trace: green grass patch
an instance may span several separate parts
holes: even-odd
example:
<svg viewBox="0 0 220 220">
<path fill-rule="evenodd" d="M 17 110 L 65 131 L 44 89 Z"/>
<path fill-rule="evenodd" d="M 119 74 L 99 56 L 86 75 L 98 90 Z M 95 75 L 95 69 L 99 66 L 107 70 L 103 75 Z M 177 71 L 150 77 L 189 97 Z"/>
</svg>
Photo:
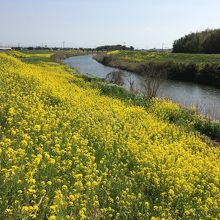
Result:
<svg viewBox="0 0 220 220">
<path fill-rule="evenodd" d="M 149 61 L 162 62 L 167 62 L 171 61 L 181 63 L 195 63 L 199 64 L 208 63 L 220 63 L 220 54 L 191 54 L 181 53 L 159 52 L 155 52 L 135 51 L 120 51 L 117 53 L 113 55 L 116 56 L 121 59 L 124 59 L 131 62 L 138 62 L 136 63 Z"/>
</svg>

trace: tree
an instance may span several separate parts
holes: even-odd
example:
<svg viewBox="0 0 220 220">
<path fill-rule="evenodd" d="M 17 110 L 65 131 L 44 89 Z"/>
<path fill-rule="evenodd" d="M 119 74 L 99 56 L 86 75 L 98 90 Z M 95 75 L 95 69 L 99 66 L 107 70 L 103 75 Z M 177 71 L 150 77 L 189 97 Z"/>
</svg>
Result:
<svg viewBox="0 0 220 220">
<path fill-rule="evenodd" d="M 121 71 L 114 71 L 110 73 L 108 75 L 107 73 L 106 79 L 108 82 L 119 85 L 123 85 L 124 84 L 123 79 L 123 72 Z"/>
<path fill-rule="evenodd" d="M 211 30 L 207 29 L 207 30 L 201 32 L 193 33 L 186 35 L 183 37 L 179 39 L 174 41 L 173 48 L 173 52 L 178 53 L 220 53 L 220 29 Z"/>
<path fill-rule="evenodd" d="M 166 78 L 166 74 L 167 75 L 163 69 L 158 65 L 152 62 L 142 65 L 142 73 L 144 77 L 143 83 L 143 87 L 144 89 L 143 93 L 146 97 L 151 98 L 156 97 L 158 94 L 162 80 L 162 79 Z"/>
</svg>

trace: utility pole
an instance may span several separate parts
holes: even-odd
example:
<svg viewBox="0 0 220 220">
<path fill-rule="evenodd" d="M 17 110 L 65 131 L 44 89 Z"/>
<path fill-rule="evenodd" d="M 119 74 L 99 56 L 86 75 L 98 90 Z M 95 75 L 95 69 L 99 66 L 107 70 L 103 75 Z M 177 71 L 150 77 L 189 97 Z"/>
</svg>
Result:
<svg viewBox="0 0 220 220">
<path fill-rule="evenodd" d="M 65 41 L 62 42 L 63 50 L 65 47 Z"/>
<path fill-rule="evenodd" d="M 162 51 L 164 51 L 164 45 L 166 44 L 162 43 Z"/>
</svg>

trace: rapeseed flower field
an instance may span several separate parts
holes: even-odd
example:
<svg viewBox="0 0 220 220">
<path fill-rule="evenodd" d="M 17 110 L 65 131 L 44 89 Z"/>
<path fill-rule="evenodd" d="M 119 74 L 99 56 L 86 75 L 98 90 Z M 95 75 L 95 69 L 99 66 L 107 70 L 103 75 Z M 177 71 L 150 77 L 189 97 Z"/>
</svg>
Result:
<svg viewBox="0 0 220 220">
<path fill-rule="evenodd" d="M 129 105 L 119 100 L 108 97 L 102 96 L 99 90 L 91 87 L 90 83 L 77 76 L 74 71 L 66 67 L 55 63 L 27 64 L 12 56 L 0 52 L 0 219 L 137 219 L 220 219 L 220 150 L 203 141 L 197 133 L 187 131 L 176 125 L 157 118 L 153 114 L 140 107 Z M 170 110 L 175 109 L 175 104 L 168 103 Z"/>
</svg>

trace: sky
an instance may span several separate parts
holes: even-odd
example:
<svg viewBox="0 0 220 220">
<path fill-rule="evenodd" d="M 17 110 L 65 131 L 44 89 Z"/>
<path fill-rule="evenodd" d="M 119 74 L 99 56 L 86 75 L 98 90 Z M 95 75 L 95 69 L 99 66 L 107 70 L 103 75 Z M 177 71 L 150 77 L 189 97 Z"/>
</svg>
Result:
<svg viewBox="0 0 220 220">
<path fill-rule="evenodd" d="M 72 47 L 94 47 L 102 45 L 120 44 L 124 44 L 138 48 L 148 49 L 153 48 L 161 48 L 163 44 L 165 48 L 171 48 L 174 40 L 179 38 L 189 33 L 204 30 L 208 28 L 212 29 L 216 28 L 220 28 L 220 0 L 123 0 L 0 0 L 0 46 L 6 45 L 15 46 L 19 45 L 24 46 L 39 46 L 44 45 L 61 47 L 65 41 L 65 46 Z"/>
</svg>

